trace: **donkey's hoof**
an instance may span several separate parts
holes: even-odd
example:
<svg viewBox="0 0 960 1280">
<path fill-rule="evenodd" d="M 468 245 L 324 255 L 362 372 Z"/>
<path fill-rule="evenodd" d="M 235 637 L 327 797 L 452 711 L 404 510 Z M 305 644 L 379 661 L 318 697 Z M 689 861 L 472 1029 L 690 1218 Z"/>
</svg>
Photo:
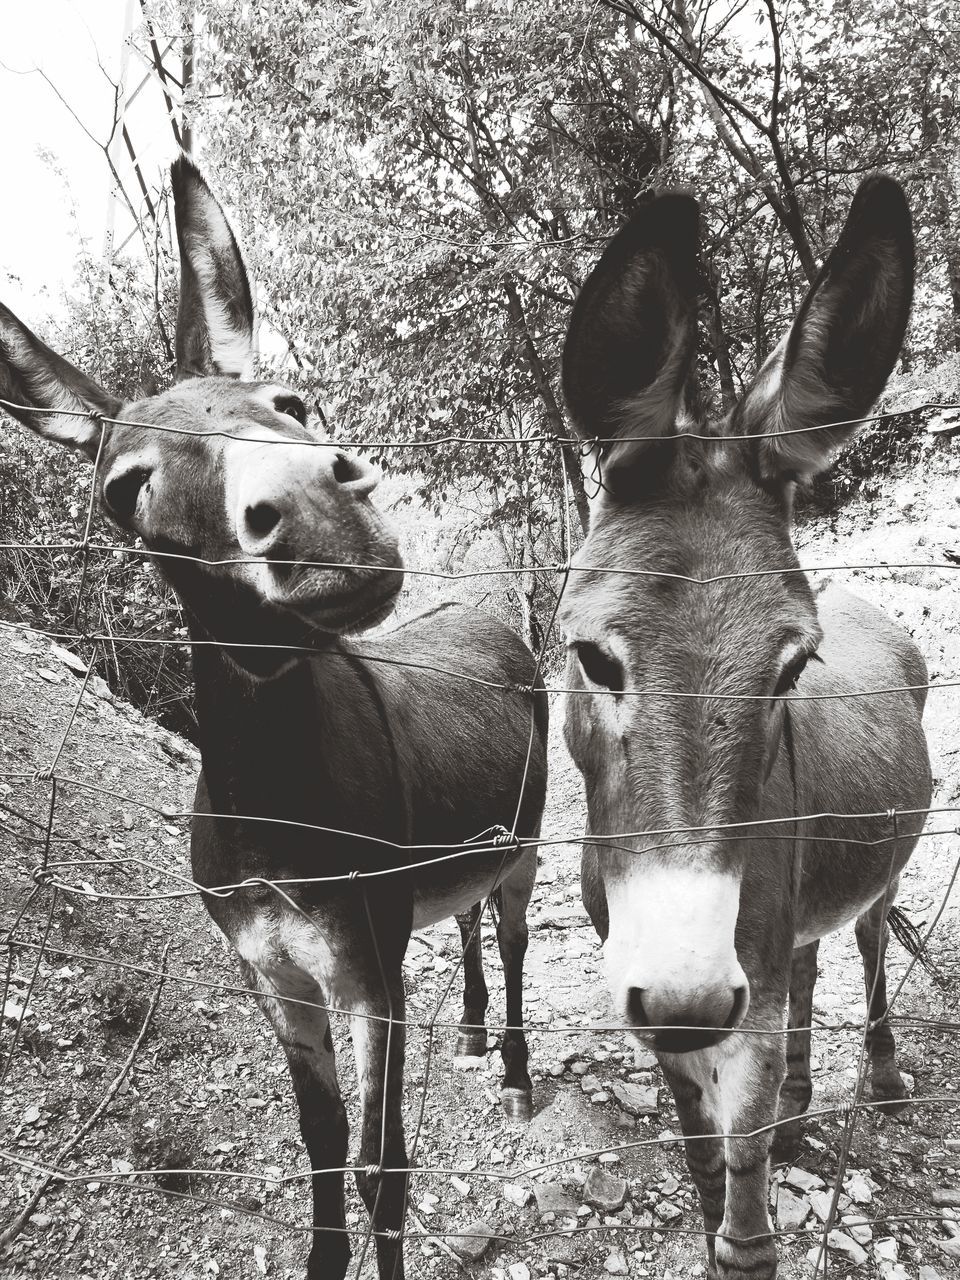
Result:
<svg viewBox="0 0 960 1280">
<path fill-rule="evenodd" d="M 899 1114 L 910 1104 L 911 1098 L 907 1087 L 898 1070 L 893 1068 L 882 1073 L 874 1072 L 871 1082 L 871 1096 L 873 1101 L 884 1105 L 876 1108 L 886 1114 Z"/>
<path fill-rule="evenodd" d="M 463 1031 L 458 1033 L 454 1054 L 455 1058 L 484 1058 L 487 1052 L 487 1034 L 484 1029 Z"/>
<path fill-rule="evenodd" d="M 501 1089 L 500 1098 L 504 1114 L 508 1119 L 528 1123 L 533 1118 L 532 1091 L 516 1088 L 506 1087 Z"/>
</svg>

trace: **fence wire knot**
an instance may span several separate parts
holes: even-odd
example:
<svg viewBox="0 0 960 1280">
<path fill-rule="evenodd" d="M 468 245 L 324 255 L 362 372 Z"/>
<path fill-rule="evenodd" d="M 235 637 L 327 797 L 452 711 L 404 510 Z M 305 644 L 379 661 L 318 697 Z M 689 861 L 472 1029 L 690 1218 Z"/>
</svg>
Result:
<svg viewBox="0 0 960 1280">
<path fill-rule="evenodd" d="M 838 1117 L 844 1120 L 848 1120 L 852 1118 L 856 1110 L 856 1103 L 855 1099 L 852 1098 L 839 1102 L 836 1107 L 836 1113 Z"/>
<path fill-rule="evenodd" d="M 532 695 L 535 691 L 534 686 L 531 684 L 509 682 L 504 685 L 505 690 L 509 692 L 525 695 Z"/>
<path fill-rule="evenodd" d="M 519 848 L 521 843 L 518 837 L 501 824 L 494 824 L 463 843 L 472 844 L 489 843 L 501 848 L 513 845 Z"/>
<path fill-rule="evenodd" d="M 54 872 L 46 867 L 38 866 L 32 873 L 32 880 L 40 887 L 47 887 L 53 882 L 54 876 Z"/>
<path fill-rule="evenodd" d="M 364 1167 L 364 1172 L 367 1177 L 378 1177 L 383 1175 L 383 1166 L 380 1164 L 370 1164 Z"/>
</svg>

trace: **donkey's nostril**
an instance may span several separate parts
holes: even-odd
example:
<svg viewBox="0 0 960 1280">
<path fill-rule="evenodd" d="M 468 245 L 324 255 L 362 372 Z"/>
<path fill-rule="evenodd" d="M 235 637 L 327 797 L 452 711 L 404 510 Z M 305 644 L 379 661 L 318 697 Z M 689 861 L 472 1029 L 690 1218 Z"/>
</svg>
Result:
<svg viewBox="0 0 960 1280">
<path fill-rule="evenodd" d="M 347 455 L 339 453 L 334 457 L 333 468 L 333 475 L 338 484 L 346 484 L 363 478 L 368 470 L 359 460 Z"/>
<path fill-rule="evenodd" d="M 638 1028 L 650 1025 L 648 1017 L 643 1004 L 643 988 L 630 987 L 627 994 L 627 1015 L 631 1023 Z"/>
<path fill-rule="evenodd" d="M 261 502 L 247 507 L 244 514 L 244 518 L 247 529 L 250 533 L 259 538 L 263 538 L 273 532 L 281 522 L 281 513 L 277 508 L 266 502 Z"/>
</svg>

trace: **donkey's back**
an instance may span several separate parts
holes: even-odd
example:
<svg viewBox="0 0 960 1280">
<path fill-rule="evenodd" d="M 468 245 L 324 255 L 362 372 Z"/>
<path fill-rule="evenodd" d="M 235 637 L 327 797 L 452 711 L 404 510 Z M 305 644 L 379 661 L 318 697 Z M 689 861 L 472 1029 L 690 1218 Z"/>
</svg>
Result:
<svg viewBox="0 0 960 1280">
<path fill-rule="evenodd" d="M 414 842 L 463 840 L 473 821 L 488 826 L 491 810 L 512 815 L 522 800 L 518 780 L 523 780 L 523 816 L 539 813 L 545 795 L 547 706 L 537 675 L 535 659 L 516 633 L 500 621 L 466 606 L 447 605 L 422 614 L 380 638 L 360 641 L 353 650 L 361 656 L 383 702 L 396 753 L 409 765 Z M 523 776 L 528 753 L 531 761 Z"/>
<path fill-rule="evenodd" d="M 388 634 L 350 647 L 362 663 L 382 704 L 391 755 L 401 763 L 410 815 L 411 844 L 451 846 L 451 853 L 417 869 L 415 877 L 415 927 L 421 927 L 463 909 L 464 899 L 485 897 L 519 859 L 519 849 L 491 845 L 491 820 L 522 838 L 537 835 L 546 792 L 547 701 L 533 656 L 513 630 L 497 620 L 465 606 L 446 605 L 415 618 Z M 478 843 L 491 851 L 462 856 L 456 846 L 487 833 Z M 428 855 L 414 852 L 415 862 Z"/>
</svg>

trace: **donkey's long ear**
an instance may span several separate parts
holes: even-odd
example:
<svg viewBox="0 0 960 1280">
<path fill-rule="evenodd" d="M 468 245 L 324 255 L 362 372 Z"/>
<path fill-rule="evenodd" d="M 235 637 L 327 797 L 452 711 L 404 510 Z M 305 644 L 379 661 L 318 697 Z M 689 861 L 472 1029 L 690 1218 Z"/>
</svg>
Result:
<svg viewBox="0 0 960 1280">
<path fill-rule="evenodd" d="M 573 309 L 563 354 L 563 382 L 565 397 L 577 431 L 585 438 L 637 437 L 601 447 L 601 466 L 605 483 L 641 457 L 648 441 L 672 435 L 694 349 L 697 297 L 701 283 L 698 262 L 699 213 L 696 200 L 681 193 L 661 195 L 641 208 L 611 242 L 584 285 Z"/>
<path fill-rule="evenodd" d="M 122 401 L 111 396 L 95 382 L 45 345 L 8 309 L 0 303 L 0 398 L 8 403 L 1 406 L 39 435 L 84 452 L 91 460 L 96 457 L 102 429 L 89 415 L 93 413 L 109 417 L 118 417 Z"/>
<path fill-rule="evenodd" d="M 172 164 L 171 174 L 181 261 L 181 290 L 176 337 L 177 379 L 218 374 L 240 377 L 251 372 L 254 349 L 254 309 L 249 281 L 235 237 L 219 203 L 215 199 L 200 172 L 188 158 L 182 155 Z"/>
<path fill-rule="evenodd" d="M 788 334 L 767 360 L 734 416 L 731 434 L 775 433 L 756 444 L 760 475 L 767 480 L 803 478 L 830 464 L 837 448 L 850 439 L 883 388 L 897 360 L 908 321 L 913 293 L 915 253 L 910 213 L 902 188 L 888 176 L 874 175 L 859 186 L 840 238 L 806 297 Z"/>
</svg>

